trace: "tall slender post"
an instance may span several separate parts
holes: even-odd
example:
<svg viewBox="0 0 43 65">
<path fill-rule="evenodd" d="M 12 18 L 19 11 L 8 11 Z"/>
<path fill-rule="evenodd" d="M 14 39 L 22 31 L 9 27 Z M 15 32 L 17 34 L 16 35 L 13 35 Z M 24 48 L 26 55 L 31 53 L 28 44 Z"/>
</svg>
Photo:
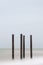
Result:
<svg viewBox="0 0 43 65">
<path fill-rule="evenodd" d="M 12 34 L 12 59 L 14 59 L 14 34 Z"/>
<path fill-rule="evenodd" d="M 30 35 L 30 58 L 32 58 L 32 35 Z"/>
<path fill-rule="evenodd" d="M 25 58 L 25 35 L 23 35 L 23 58 Z"/>
<path fill-rule="evenodd" d="M 22 60 L 22 34 L 20 34 L 20 57 Z"/>
</svg>

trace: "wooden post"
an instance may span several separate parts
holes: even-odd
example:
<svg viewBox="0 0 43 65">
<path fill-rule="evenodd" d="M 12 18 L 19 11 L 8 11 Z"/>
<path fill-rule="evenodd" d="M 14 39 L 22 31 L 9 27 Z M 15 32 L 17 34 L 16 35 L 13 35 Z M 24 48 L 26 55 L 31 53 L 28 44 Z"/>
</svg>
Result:
<svg viewBox="0 0 43 65">
<path fill-rule="evenodd" d="M 23 58 L 25 58 L 25 35 L 23 35 Z"/>
<path fill-rule="evenodd" d="M 20 57 L 22 60 L 22 34 L 20 34 Z"/>
<path fill-rule="evenodd" d="M 14 34 L 12 34 L 12 59 L 14 59 Z"/>
<path fill-rule="evenodd" d="M 32 35 L 30 35 L 30 58 L 32 58 Z"/>
</svg>

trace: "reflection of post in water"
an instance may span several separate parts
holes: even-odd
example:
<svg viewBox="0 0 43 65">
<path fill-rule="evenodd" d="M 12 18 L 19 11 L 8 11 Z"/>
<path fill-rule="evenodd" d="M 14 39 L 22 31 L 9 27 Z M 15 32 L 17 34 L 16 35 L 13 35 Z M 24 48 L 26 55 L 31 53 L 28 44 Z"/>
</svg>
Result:
<svg viewBox="0 0 43 65">
<path fill-rule="evenodd" d="M 32 35 L 30 35 L 30 56 L 32 59 Z"/>
<path fill-rule="evenodd" d="M 20 34 L 20 57 L 22 60 L 22 34 Z"/>
<path fill-rule="evenodd" d="M 23 58 L 25 58 L 25 35 L 23 35 Z"/>
<path fill-rule="evenodd" d="M 12 59 L 14 59 L 14 34 L 12 34 Z"/>
</svg>

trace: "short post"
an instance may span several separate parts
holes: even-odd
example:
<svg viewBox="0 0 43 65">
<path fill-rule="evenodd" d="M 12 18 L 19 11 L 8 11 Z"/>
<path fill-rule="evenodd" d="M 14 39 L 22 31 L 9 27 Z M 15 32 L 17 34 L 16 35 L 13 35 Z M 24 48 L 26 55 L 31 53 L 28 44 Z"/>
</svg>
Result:
<svg viewBox="0 0 43 65">
<path fill-rule="evenodd" d="M 25 35 L 23 35 L 23 58 L 25 58 Z"/>
<path fill-rule="evenodd" d="M 32 58 L 32 35 L 30 35 L 30 58 Z"/>
<path fill-rule="evenodd" d="M 22 60 L 22 34 L 20 34 L 20 57 Z"/>
<path fill-rule="evenodd" d="M 12 59 L 14 59 L 14 34 L 12 34 Z"/>
</svg>

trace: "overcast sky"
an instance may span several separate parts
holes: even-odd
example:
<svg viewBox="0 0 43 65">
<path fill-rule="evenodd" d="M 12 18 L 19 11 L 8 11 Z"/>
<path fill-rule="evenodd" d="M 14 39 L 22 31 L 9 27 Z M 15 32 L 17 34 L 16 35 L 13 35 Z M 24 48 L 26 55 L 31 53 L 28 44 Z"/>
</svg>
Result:
<svg viewBox="0 0 43 65">
<path fill-rule="evenodd" d="M 20 33 L 21 33 L 25 34 L 26 38 L 26 48 L 29 48 L 30 43 L 28 42 L 30 42 L 29 35 L 32 34 L 33 36 L 33 48 L 43 48 L 43 0 L 0 0 L 0 48 L 11 48 L 12 46 L 12 40 L 11 42 L 12 36 L 11 36 L 13 32 L 15 35 L 15 48 L 19 48 L 20 46 L 20 41 L 19 36 L 20 38 Z"/>
</svg>

